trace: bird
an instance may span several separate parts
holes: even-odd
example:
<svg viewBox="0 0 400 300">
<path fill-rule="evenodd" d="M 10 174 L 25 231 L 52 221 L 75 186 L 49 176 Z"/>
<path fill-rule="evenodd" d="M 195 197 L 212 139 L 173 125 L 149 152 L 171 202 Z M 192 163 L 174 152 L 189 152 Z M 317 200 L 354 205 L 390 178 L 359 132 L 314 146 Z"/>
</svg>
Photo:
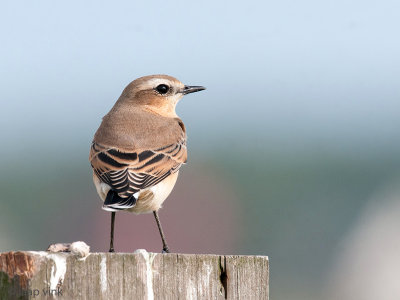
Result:
<svg viewBox="0 0 400 300">
<path fill-rule="evenodd" d="M 104 116 L 100 125 L 94 136 L 90 149 L 89 159 L 93 172 L 93 181 L 99 196 L 103 202 L 102 210 L 111 212 L 111 224 L 109 252 L 115 252 L 114 245 L 114 228 L 116 212 L 125 211 L 137 214 L 148 213 L 153 213 L 161 238 L 163 247 L 161 252 L 166 253 L 170 252 L 159 218 L 158 211 L 171 192 L 177 180 L 181 166 L 187 162 L 187 136 L 185 126 L 183 122 L 176 113 L 176 105 L 182 97 L 188 94 L 204 90 L 204 86 L 193 86 L 185 85 L 175 78 L 168 75 L 150 75 L 136 79 L 127 85 L 110 111 Z"/>
</svg>

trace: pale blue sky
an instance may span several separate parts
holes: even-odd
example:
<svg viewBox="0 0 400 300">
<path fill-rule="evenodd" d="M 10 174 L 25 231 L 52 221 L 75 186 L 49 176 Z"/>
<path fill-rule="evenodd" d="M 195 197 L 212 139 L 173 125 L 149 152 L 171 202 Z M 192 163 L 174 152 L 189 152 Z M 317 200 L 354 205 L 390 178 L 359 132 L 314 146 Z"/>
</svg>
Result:
<svg viewBox="0 0 400 300">
<path fill-rule="evenodd" d="M 90 142 L 102 116 L 109 110 L 127 83 L 139 76 L 157 73 L 171 74 L 187 84 L 204 85 L 207 91 L 187 97 L 179 104 L 178 113 L 187 125 L 193 143 L 203 145 L 221 135 L 234 144 L 236 137 L 256 139 L 262 144 L 269 141 L 298 144 L 309 141 L 333 144 L 354 141 L 371 145 L 390 145 L 398 140 L 400 125 L 400 38 L 400 1 L 316 1 L 196 1 L 42 1 L 4 1 L 0 2 L 0 65 L 1 137 L 4 143 L 14 146 L 35 140 L 43 144 L 57 140 L 64 145 Z"/>
</svg>

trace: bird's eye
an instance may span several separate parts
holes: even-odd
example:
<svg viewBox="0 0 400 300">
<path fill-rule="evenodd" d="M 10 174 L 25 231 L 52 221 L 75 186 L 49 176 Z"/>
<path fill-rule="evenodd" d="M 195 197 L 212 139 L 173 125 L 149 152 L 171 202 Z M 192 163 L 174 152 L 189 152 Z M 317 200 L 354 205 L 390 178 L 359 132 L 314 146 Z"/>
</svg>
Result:
<svg viewBox="0 0 400 300">
<path fill-rule="evenodd" d="M 161 84 L 156 87 L 156 91 L 160 93 L 161 94 L 166 94 L 169 90 L 170 89 L 168 85 L 164 84 Z"/>
</svg>

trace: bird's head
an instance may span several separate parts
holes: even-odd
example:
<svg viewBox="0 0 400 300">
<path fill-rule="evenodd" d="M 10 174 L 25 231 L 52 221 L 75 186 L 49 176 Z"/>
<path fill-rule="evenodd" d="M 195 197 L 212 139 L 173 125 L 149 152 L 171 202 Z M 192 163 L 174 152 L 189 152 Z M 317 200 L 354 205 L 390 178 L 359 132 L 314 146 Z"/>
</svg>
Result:
<svg viewBox="0 0 400 300">
<path fill-rule="evenodd" d="M 134 107 L 138 107 L 169 117 L 176 117 L 175 108 L 177 103 L 184 95 L 195 92 L 200 91 L 205 89 L 205 87 L 199 86 L 187 86 L 175 78 L 167 75 L 151 75 L 149 76 L 141 77 L 131 82 L 124 90 L 118 102 L 130 105 Z"/>
</svg>

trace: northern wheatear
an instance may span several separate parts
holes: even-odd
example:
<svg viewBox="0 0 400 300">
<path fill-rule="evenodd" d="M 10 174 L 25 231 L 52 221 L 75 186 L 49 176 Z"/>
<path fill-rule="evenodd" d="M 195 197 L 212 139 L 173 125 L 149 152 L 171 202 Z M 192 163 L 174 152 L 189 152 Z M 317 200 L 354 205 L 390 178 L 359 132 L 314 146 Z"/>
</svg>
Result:
<svg viewBox="0 0 400 300">
<path fill-rule="evenodd" d="M 112 212 L 111 223 L 110 252 L 114 252 L 113 242 L 114 232 L 115 212 L 123 210 L 139 214 L 153 212 L 161 236 L 164 252 L 169 252 L 157 212 L 172 190 L 176 182 L 180 168 L 187 160 L 186 135 L 185 126 L 175 111 L 176 104 L 184 95 L 206 89 L 201 86 L 187 86 L 171 76 L 163 75 L 153 75 L 139 78 L 130 83 L 123 91 L 121 95 L 109 113 L 104 117 L 100 126 L 95 135 L 91 146 L 89 159 L 93 170 L 93 180 L 100 198 L 104 201 L 102 209 Z"/>
</svg>

